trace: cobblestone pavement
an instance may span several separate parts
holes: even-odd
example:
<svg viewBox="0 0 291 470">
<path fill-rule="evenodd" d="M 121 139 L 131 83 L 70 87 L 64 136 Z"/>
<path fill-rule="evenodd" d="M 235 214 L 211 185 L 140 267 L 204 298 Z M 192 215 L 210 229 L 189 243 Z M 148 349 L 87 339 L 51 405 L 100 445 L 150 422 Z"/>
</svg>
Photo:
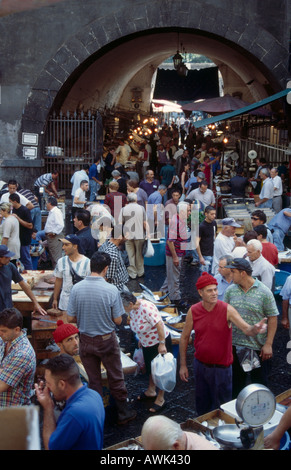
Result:
<svg viewBox="0 0 291 470">
<path fill-rule="evenodd" d="M 126 383 L 131 406 L 138 412 L 135 420 L 123 426 L 118 426 L 115 422 L 116 417 L 113 406 L 106 407 L 106 418 L 104 438 L 104 449 L 126 440 L 139 436 L 144 422 L 150 415 L 148 411 L 149 404 L 137 402 L 136 398 L 147 386 L 148 381 L 145 375 L 140 374 L 136 376 L 126 375 Z M 177 375 L 177 383 L 173 392 L 165 394 L 167 406 L 161 413 L 180 423 L 184 422 L 188 419 L 197 417 L 195 406 L 195 387 L 192 364 L 194 351 L 193 346 L 189 345 L 187 355 L 187 363 L 190 375 L 189 382 L 184 384 Z M 291 350 L 286 348 L 289 340 L 288 332 L 281 327 L 279 317 L 278 328 L 274 344 L 274 355 L 269 387 L 276 396 L 291 387 L 291 365 L 287 363 L 287 353 Z M 182 299 L 190 304 L 197 302 L 199 298 L 195 285 L 199 272 L 198 267 L 183 263 L 181 275 L 181 285 Z M 165 276 L 165 266 L 153 267 L 146 266 L 144 279 L 140 277 L 139 281 L 154 291 L 159 291 Z M 119 330 L 120 346 L 132 355 L 136 346 L 134 336 L 130 330 L 121 326 Z M 130 281 L 129 287 L 132 292 L 137 292 L 141 291 L 138 281 Z M 280 302 L 277 303 L 280 311 Z"/>
</svg>

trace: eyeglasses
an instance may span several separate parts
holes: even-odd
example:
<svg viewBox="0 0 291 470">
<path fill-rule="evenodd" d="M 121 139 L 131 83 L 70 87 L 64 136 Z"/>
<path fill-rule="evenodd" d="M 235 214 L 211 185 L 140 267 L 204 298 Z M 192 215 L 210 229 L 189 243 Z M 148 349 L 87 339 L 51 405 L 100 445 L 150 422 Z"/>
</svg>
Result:
<svg viewBox="0 0 291 470">
<path fill-rule="evenodd" d="M 251 217 L 251 219 L 256 220 L 261 220 L 257 217 Z"/>
</svg>

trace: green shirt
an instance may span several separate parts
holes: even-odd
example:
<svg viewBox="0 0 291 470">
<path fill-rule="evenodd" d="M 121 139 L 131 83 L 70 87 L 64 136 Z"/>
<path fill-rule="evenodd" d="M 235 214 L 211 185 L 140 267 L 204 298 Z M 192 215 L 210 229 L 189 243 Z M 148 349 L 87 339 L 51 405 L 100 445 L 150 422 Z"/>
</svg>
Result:
<svg viewBox="0 0 291 470">
<path fill-rule="evenodd" d="M 245 321 L 250 325 L 254 325 L 263 319 L 279 315 L 279 314 L 273 294 L 260 280 L 256 279 L 253 285 L 246 293 L 239 285 L 235 284 L 231 285 L 225 292 L 224 301 L 234 307 Z M 265 343 L 267 335 L 267 332 L 253 337 L 245 335 L 240 329 L 233 325 L 233 345 L 247 347 L 254 350 L 260 350 Z"/>
</svg>

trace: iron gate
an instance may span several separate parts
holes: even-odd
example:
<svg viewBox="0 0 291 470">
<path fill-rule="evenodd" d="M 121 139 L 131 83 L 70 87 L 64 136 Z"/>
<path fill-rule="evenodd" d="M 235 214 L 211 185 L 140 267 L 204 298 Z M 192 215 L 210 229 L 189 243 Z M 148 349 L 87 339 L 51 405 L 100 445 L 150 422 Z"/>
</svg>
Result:
<svg viewBox="0 0 291 470">
<path fill-rule="evenodd" d="M 53 169 L 59 171 L 59 189 L 70 189 L 71 185 L 70 180 L 73 173 L 81 168 L 83 164 L 87 163 L 90 165 L 94 162 L 96 157 L 102 158 L 103 152 L 103 125 L 100 113 L 93 114 L 81 112 L 67 113 L 63 114 L 62 112 L 59 114 L 53 113 L 48 121 L 44 142 L 45 142 L 45 171 L 50 173 Z"/>
</svg>

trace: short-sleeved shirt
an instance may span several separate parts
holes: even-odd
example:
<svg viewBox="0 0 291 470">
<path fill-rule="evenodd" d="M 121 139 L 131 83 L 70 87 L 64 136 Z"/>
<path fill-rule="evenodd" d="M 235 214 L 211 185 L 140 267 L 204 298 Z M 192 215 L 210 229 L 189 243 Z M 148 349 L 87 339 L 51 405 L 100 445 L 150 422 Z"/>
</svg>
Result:
<svg viewBox="0 0 291 470">
<path fill-rule="evenodd" d="M 104 278 L 97 276 L 88 276 L 82 281 L 74 285 L 71 291 L 67 312 L 69 316 L 76 317 L 78 326 L 80 333 L 93 337 L 108 334 L 115 331 L 115 324 L 113 319 L 119 317 L 125 313 L 120 294 L 116 286 L 108 283 Z"/>
<path fill-rule="evenodd" d="M 22 246 L 29 246 L 31 242 L 31 239 L 32 229 L 25 228 L 20 222 L 19 227 L 19 233 L 20 241 Z M 21 205 L 18 209 L 14 208 L 13 209 L 13 213 L 17 215 L 19 218 L 28 223 L 32 223 L 32 220 L 30 210 L 26 207 Z"/>
<path fill-rule="evenodd" d="M 0 407 L 18 406 L 31 405 L 30 400 L 32 393 L 36 363 L 36 359 L 34 350 L 24 331 L 23 330 L 22 335 L 12 341 L 8 354 L 5 355 L 5 349 L 6 343 L 0 339 L 0 380 L 9 386 L 8 390 L 0 393 Z"/>
<path fill-rule="evenodd" d="M 86 200 L 86 191 L 85 191 L 80 187 L 76 190 L 74 198 L 75 200 L 75 198 L 83 202 L 79 203 L 77 203 L 73 202 L 73 207 L 82 208 L 84 207 Z"/>
<path fill-rule="evenodd" d="M 225 301 L 236 309 L 244 320 L 250 325 L 254 325 L 266 317 L 267 318 L 279 315 L 273 293 L 262 282 L 256 279 L 252 287 L 246 292 L 238 285 L 234 284 L 227 289 L 224 296 Z M 266 342 L 267 332 L 254 336 L 256 337 L 247 336 L 233 324 L 233 344 L 237 346 L 243 346 L 255 350 L 260 350 L 265 343 Z"/>
<path fill-rule="evenodd" d="M 280 295 L 282 298 L 282 300 L 289 300 L 289 304 L 291 307 L 291 274 L 286 280 L 284 284 L 282 289 L 281 290 Z"/>
<path fill-rule="evenodd" d="M 18 283 L 23 281 L 23 277 L 22 277 L 13 263 L 9 263 L 9 264 L 0 268 L 0 311 L 4 310 L 5 308 L 9 308 L 13 307 L 12 295 L 11 288 L 11 282 Z"/>
<path fill-rule="evenodd" d="M 116 245 L 109 240 L 107 240 L 100 246 L 98 251 L 107 253 L 110 255 L 111 261 L 107 272 L 106 277 L 109 282 L 113 284 L 121 291 L 124 289 L 124 285 L 128 282 L 129 276 L 120 252 Z"/>
<path fill-rule="evenodd" d="M 200 249 L 203 256 L 213 256 L 213 249 L 215 237 L 217 229 L 217 225 L 216 221 L 213 221 L 209 223 L 204 220 L 200 223 L 199 227 Z"/>
<path fill-rule="evenodd" d="M 45 187 L 49 185 L 49 184 L 53 182 L 53 178 L 51 173 L 47 173 L 42 175 L 34 182 L 34 186 L 41 187 Z"/>
<path fill-rule="evenodd" d="M 139 183 L 139 187 L 143 189 L 147 194 L 149 196 L 156 191 L 157 191 L 160 184 L 161 183 L 157 180 L 155 179 L 151 182 L 146 181 L 148 180 L 144 180 Z"/>
<path fill-rule="evenodd" d="M 103 446 L 103 441 L 105 413 L 101 396 L 95 391 L 87 387 L 87 384 L 85 384 L 80 388 L 66 401 L 66 405 L 59 417 L 55 431 L 51 435 L 49 441 L 49 450 L 102 450 Z"/>
<path fill-rule="evenodd" d="M 140 307 L 136 310 L 132 310 L 130 313 L 130 326 L 132 330 L 137 334 L 140 341 L 143 347 L 150 347 L 156 345 L 159 341 L 159 337 L 156 326 L 161 320 L 161 316 L 156 306 L 152 303 L 148 301 L 140 299 Z M 169 333 L 165 329 L 165 339 Z"/>
<path fill-rule="evenodd" d="M 188 235 L 186 223 L 181 218 L 180 219 L 178 213 L 172 217 L 169 224 L 168 241 L 173 242 L 175 248 L 176 256 L 181 257 L 185 256 L 186 244 L 188 240 Z M 166 244 L 166 256 L 172 257 L 172 254 L 169 248 L 168 244 Z"/>
<path fill-rule="evenodd" d="M 67 310 L 67 307 L 71 290 L 73 286 L 72 280 L 72 276 L 70 272 L 70 267 L 67 255 L 58 260 L 57 264 L 55 268 L 54 273 L 55 277 L 62 279 L 63 281 L 62 287 L 60 295 L 59 306 L 60 310 Z M 80 276 L 84 278 L 91 274 L 90 263 L 90 259 L 82 255 L 82 257 L 77 262 L 71 261 L 72 267 L 75 272 Z"/>
</svg>

